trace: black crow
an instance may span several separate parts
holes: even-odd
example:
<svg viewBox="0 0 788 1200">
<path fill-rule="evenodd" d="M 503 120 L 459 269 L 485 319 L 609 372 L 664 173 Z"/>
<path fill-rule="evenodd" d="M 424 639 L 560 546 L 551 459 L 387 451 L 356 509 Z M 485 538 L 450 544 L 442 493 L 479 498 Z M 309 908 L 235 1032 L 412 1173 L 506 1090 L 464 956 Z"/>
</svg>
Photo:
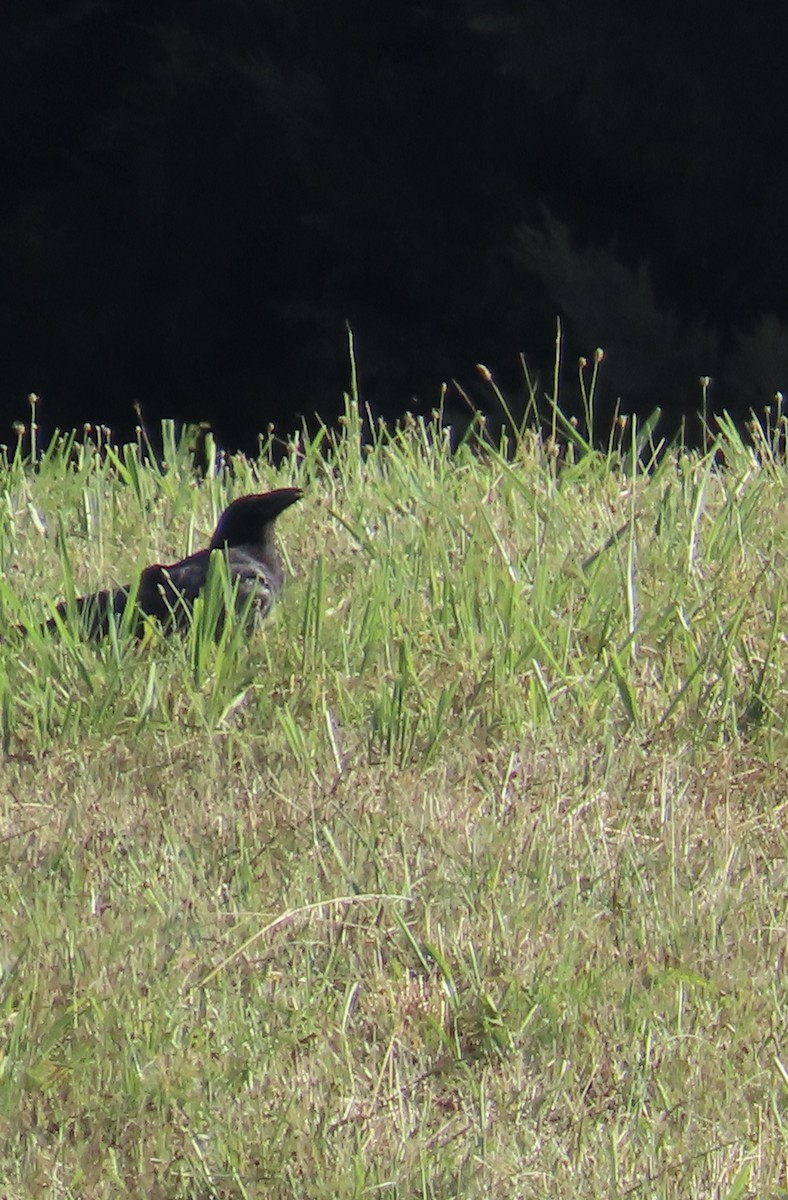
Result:
<svg viewBox="0 0 788 1200">
<path fill-rule="evenodd" d="M 222 514 L 208 548 L 170 565 L 154 564 L 143 570 L 136 591 L 133 585 L 104 590 L 76 599 L 72 604 L 88 637 L 99 638 L 108 634 L 113 613 L 119 623 L 130 601 L 134 607 L 133 618 L 127 628 L 137 636 L 142 636 L 146 617 L 156 617 L 166 632 L 188 627 L 194 603 L 206 585 L 212 553 L 217 550 L 225 554 L 230 582 L 233 586 L 236 612 L 245 615 L 250 627 L 266 616 L 283 585 L 283 568 L 273 535 L 276 516 L 303 496 L 300 488 L 282 488 L 267 493 L 244 496 L 234 501 Z M 57 605 L 59 617 L 66 620 L 72 607 L 67 601 Z M 52 618 L 46 628 L 57 629 L 58 622 Z"/>
</svg>

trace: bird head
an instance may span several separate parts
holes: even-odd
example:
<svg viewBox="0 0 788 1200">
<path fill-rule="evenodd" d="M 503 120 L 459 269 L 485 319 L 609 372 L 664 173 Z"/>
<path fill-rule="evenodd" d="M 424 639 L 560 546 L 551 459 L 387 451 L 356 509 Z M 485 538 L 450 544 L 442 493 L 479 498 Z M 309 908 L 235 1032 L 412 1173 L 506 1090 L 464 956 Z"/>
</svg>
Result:
<svg viewBox="0 0 788 1200">
<path fill-rule="evenodd" d="M 210 543 L 210 550 L 224 547 L 265 546 L 271 538 L 273 523 L 278 515 L 304 495 L 301 488 L 281 488 L 262 494 L 253 494 L 238 498 L 222 513 Z"/>
</svg>

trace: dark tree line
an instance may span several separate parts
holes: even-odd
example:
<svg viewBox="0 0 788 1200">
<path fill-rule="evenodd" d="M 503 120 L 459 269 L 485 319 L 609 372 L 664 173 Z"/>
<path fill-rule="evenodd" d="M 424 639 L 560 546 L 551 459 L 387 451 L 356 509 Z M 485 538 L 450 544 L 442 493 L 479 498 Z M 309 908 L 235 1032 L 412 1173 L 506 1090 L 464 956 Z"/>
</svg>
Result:
<svg viewBox="0 0 788 1200">
<path fill-rule="evenodd" d="M 383 415 L 435 404 L 444 379 L 473 387 L 475 362 L 487 362 L 514 394 L 520 386 L 518 352 L 524 351 L 535 369 L 549 367 L 555 314 L 565 319 L 568 359 L 603 344 L 608 404 L 683 411 L 698 403 L 697 376 L 715 376 L 718 402 L 740 412 L 788 384 L 788 243 L 783 210 L 788 159 L 782 140 L 788 114 L 782 60 L 788 18 L 777 5 L 582 4 L 580 0 L 446 0 L 435 2 L 204 0 L 165 6 L 142 0 L 8 1 L 0 18 L 0 419 L 7 429 L 31 389 L 43 396 L 42 419 L 50 425 L 98 420 L 131 429 L 135 400 L 148 416 L 212 421 L 225 443 L 248 443 L 272 419 L 287 427 L 301 414 L 335 415 L 348 382 L 345 321 L 354 328 L 364 397 Z"/>
</svg>

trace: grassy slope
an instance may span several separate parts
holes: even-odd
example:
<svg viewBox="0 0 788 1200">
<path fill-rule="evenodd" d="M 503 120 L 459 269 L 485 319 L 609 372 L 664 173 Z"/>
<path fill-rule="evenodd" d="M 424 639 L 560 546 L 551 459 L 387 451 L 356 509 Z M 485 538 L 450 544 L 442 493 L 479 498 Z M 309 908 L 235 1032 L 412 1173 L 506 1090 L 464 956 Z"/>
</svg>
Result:
<svg viewBox="0 0 788 1200">
<path fill-rule="evenodd" d="M 197 485 L 172 445 L 167 471 L 139 467 L 134 456 L 48 453 L 36 474 L 17 458 L 0 475 L 3 623 L 34 616 L 68 591 L 126 579 L 136 565 L 185 553 L 203 540 L 228 497 L 296 480 L 310 493 L 279 525 L 293 577 L 275 615 L 254 642 L 189 640 L 86 647 L 68 637 L 35 636 L 0 648 L 0 734 L 5 755 L 0 825 L 0 1194 L 10 1200 L 47 1197 L 453 1197 L 785 1197 L 788 1109 L 785 562 L 788 551 L 788 489 L 765 444 L 759 461 L 727 430 L 725 471 L 709 455 L 668 454 L 650 474 L 622 471 L 622 454 L 577 453 L 559 469 L 547 445 L 526 435 L 513 459 L 448 452 L 439 434 L 418 426 L 362 454 L 352 411 L 344 441 L 326 458 L 324 446 L 296 447 L 279 473 L 261 461 Z"/>
</svg>

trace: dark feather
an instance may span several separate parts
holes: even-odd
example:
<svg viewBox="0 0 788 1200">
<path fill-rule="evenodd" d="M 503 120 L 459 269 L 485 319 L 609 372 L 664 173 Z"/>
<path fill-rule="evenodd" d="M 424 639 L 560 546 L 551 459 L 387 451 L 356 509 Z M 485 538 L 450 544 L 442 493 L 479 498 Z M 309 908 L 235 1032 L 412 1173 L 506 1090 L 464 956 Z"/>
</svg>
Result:
<svg viewBox="0 0 788 1200">
<path fill-rule="evenodd" d="M 103 590 L 77 599 L 73 605 L 81 626 L 89 637 L 104 637 L 109 631 L 113 613 L 120 623 L 130 602 L 134 607 L 129 628 L 137 637 L 142 635 L 146 616 L 158 620 L 166 632 L 188 626 L 195 601 L 206 586 L 212 552 L 224 551 L 231 582 L 234 586 L 236 614 L 245 613 L 250 625 L 265 617 L 282 588 L 284 574 L 274 535 L 274 523 L 278 515 L 302 496 L 301 488 L 282 488 L 265 494 L 244 496 L 233 502 L 222 514 L 208 547 L 176 563 L 151 565 L 142 572 L 136 594 L 132 586 Z M 66 621 L 71 607 L 66 601 L 56 606 L 59 617 Z M 57 619 L 47 621 L 47 628 L 57 628 Z"/>
</svg>

